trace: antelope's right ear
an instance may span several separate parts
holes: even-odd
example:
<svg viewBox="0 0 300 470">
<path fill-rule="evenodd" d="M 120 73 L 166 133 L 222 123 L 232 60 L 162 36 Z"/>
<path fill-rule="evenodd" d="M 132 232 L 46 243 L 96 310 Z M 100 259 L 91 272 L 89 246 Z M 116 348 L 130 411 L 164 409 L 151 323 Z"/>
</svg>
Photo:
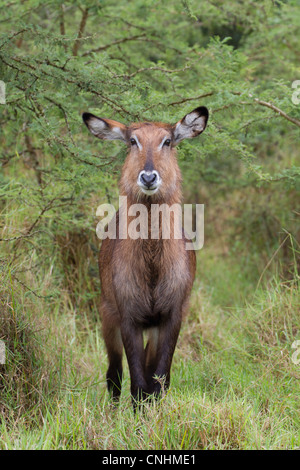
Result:
<svg viewBox="0 0 300 470">
<path fill-rule="evenodd" d="M 92 134 L 101 139 L 108 140 L 121 140 L 126 142 L 126 135 L 127 127 L 123 124 L 113 120 L 100 118 L 92 114 L 88 113 L 83 113 L 82 116 L 84 122 Z"/>
<path fill-rule="evenodd" d="M 203 106 L 195 109 L 191 112 L 183 117 L 180 121 L 173 126 L 174 130 L 174 136 L 175 144 L 179 143 L 182 140 L 186 138 L 192 138 L 197 136 L 205 130 L 207 123 L 209 115 L 208 109 Z"/>
</svg>

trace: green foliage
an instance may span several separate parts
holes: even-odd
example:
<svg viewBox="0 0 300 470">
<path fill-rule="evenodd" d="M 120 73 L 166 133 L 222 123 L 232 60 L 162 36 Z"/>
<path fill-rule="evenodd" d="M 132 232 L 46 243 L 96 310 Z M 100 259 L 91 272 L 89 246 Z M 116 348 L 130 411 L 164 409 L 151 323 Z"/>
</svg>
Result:
<svg viewBox="0 0 300 470">
<path fill-rule="evenodd" d="M 122 144 L 103 144 L 92 139 L 82 124 L 81 113 L 87 110 L 128 123 L 135 120 L 156 120 L 175 122 L 194 107 L 204 103 L 209 107 L 211 116 L 209 128 L 201 140 L 183 142 L 179 152 L 185 186 L 199 194 L 199 185 L 216 184 L 223 194 L 237 187 L 266 185 L 272 195 L 272 183 L 277 182 L 276 191 L 299 190 L 299 171 L 297 149 L 300 122 L 299 109 L 292 101 L 292 83 L 297 77 L 297 29 L 299 25 L 297 2 L 272 2 L 266 0 L 241 7 L 240 2 L 201 2 L 201 9 L 197 2 L 158 1 L 142 2 L 87 2 L 82 6 L 76 2 L 50 2 L 28 1 L 24 3 L 0 4 L 2 31 L 0 37 L 1 78 L 6 84 L 6 105 L 1 106 L 1 162 L 4 169 L 0 187 L 0 196 L 8 202 L 17 201 L 23 208 L 23 215 L 34 227 L 42 225 L 51 231 L 66 232 L 72 227 L 89 227 L 97 208 L 80 218 L 78 209 L 88 203 L 93 194 L 101 201 L 116 194 L 110 188 L 115 185 L 125 152 Z M 30 225 L 25 234 L 32 233 Z"/>
</svg>

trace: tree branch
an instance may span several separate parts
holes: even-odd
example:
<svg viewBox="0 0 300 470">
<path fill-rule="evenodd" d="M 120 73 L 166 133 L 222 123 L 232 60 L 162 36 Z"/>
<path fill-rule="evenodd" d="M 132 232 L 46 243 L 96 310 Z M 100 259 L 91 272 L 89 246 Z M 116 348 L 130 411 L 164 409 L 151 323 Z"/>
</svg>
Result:
<svg viewBox="0 0 300 470">
<path fill-rule="evenodd" d="M 130 74 L 114 75 L 112 76 L 115 78 L 119 78 L 130 79 L 140 73 L 151 71 L 161 71 L 161 72 L 169 74 L 182 72 L 190 68 L 190 64 L 186 64 L 182 69 L 164 69 L 166 68 L 156 66 L 141 68 Z"/>
<path fill-rule="evenodd" d="M 238 103 L 230 103 L 219 108 L 214 110 L 214 112 L 217 112 L 228 108 L 231 106 L 243 104 L 241 105 L 252 105 L 256 103 L 260 105 L 261 106 L 266 107 L 272 110 L 277 113 L 282 117 L 291 122 L 297 126 L 300 127 L 300 120 L 297 119 L 290 116 L 285 112 L 273 104 L 272 103 L 261 100 L 258 98 L 254 98 L 252 94 L 248 94 L 250 98 L 253 98 L 254 102 L 250 102 L 242 101 Z M 232 94 L 240 96 L 242 92 L 232 92 Z M 213 94 L 215 93 L 210 93 Z"/>
<path fill-rule="evenodd" d="M 34 169 L 37 179 L 39 186 L 42 186 L 43 182 L 41 173 L 39 169 L 39 165 L 38 156 L 36 150 L 33 146 L 30 138 L 28 134 L 26 132 L 25 135 L 25 143 L 29 154 L 30 164 L 29 166 Z"/>
<path fill-rule="evenodd" d="M 168 104 L 168 106 L 173 106 L 184 103 L 189 101 L 193 101 L 204 98 L 210 96 L 214 95 L 214 92 L 209 92 L 202 95 L 196 96 L 198 97 L 193 97 L 187 98 L 177 101 L 173 102 Z"/>
<path fill-rule="evenodd" d="M 300 127 L 300 120 L 297 119 L 290 116 L 276 106 L 271 103 L 263 101 L 257 98 L 254 98 L 254 101 L 260 105 L 268 108 L 271 109 L 277 113 L 278 113 L 283 117 L 289 121 Z"/>
<path fill-rule="evenodd" d="M 143 34 L 132 36 L 117 40 L 109 44 L 102 46 L 99 47 L 95 49 L 92 49 L 83 53 L 82 56 L 86 56 L 92 53 L 99 52 L 100 52 L 109 48 L 115 45 L 117 45 L 126 42 L 135 40 L 139 40 L 145 37 L 146 34 L 144 32 Z"/>
<path fill-rule="evenodd" d="M 3 46 L 7 43 L 12 39 L 28 30 L 28 28 L 24 28 L 19 31 L 14 33 L 13 33 L 9 36 L 7 38 L 0 46 L 0 49 L 4 47 Z"/>
<path fill-rule="evenodd" d="M 64 4 L 61 4 L 60 7 L 60 34 L 64 36 L 65 35 L 65 31 L 64 14 Z"/>
<path fill-rule="evenodd" d="M 20 236 L 4 239 L 6 238 L 0 238 L 0 242 L 5 242 L 14 241 L 22 239 L 29 238 L 33 236 L 38 233 L 39 233 L 43 232 L 39 230 L 28 234 L 25 234 Z"/>
<path fill-rule="evenodd" d="M 82 16 L 78 32 L 77 39 L 75 40 L 72 53 L 73 53 L 73 56 L 77 56 L 80 45 L 80 39 L 82 38 L 85 28 L 88 16 L 88 13 L 89 9 L 87 8 L 85 8 L 82 13 Z"/>
<path fill-rule="evenodd" d="M 60 7 L 60 18 L 59 22 L 60 30 L 60 34 L 63 36 L 65 36 L 65 18 L 64 16 L 65 8 L 64 4 L 61 4 Z M 67 50 L 67 44 L 65 43 L 64 42 L 63 46 L 65 50 L 66 52 Z"/>
<path fill-rule="evenodd" d="M 88 86 L 83 82 L 77 81 L 69 76 L 64 75 L 64 80 L 69 83 L 73 84 L 79 88 L 80 90 L 84 90 L 93 94 L 101 98 L 105 102 L 111 105 L 115 111 L 119 113 L 121 116 L 126 117 L 129 115 L 135 119 L 139 119 L 139 116 L 128 111 L 119 103 L 104 95 L 98 91 Z M 14 61 L 21 64 L 25 67 L 27 67 L 36 72 L 52 78 L 50 79 L 56 78 L 58 79 L 59 77 L 52 75 L 42 68 L 33 65 L 28 63 L 28 61 L 24 60 L 19 57 L 14 56 L 9 58 Z M 72 73 L 72 71 L 65 68 L 65 66 L 61 67 L 49 62 L 50 61 L 45 61 L 45 64 L 60 70 L 65 73 Z M 20 68 L 15 65 L 8 62 L 2 57 L 2 61 L 8 66 L 22 73 L 28 73 L 28 71 Z M 30 71 L 30 74 L 37 79 L 41 78 L 35 73 Z M 44 64 L 41 61 L 40 64 Z"/>
</svg>

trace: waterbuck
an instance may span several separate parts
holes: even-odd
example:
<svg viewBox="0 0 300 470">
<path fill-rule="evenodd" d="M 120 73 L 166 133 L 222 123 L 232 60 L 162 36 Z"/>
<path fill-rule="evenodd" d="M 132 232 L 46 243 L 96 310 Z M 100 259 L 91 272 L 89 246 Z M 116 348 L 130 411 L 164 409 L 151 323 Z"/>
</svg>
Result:
<svg viewBox="0 0 300 470">
<path fill-rule="evenodd" d="M 101 286 L 101 310 L 103 333 L 108 355 L 109 365 L 106 376 L 108 389 L 117 402 L 121 393 L 122 375 L 122 353 L 124 345 L 130 371 L 132 400 L 134 404 L 150 395 L 160 396 L 163 386 L 168 388 L 170 381 L 170 368 L 184 313 L 187 309 L 189 297 L 195 275 L 196 259 L 194 250 L 185 250 L 186 237 L 180 225 L 181 238 L 172 236 L 168 239 L 163 238 L 159 229 L 159 236 L 154 239 L 150 236 L 136 239 L 120 236 L 118 231 L 115 239 L 105 238 L 100 249 L 99 263 Z M 129 211 L 132 204 L 141 203 L 147 208 L 149 227 L 151 226 L 151 206 L 163 204 L 170 206 L 181 203 L 181 174 L 176 157 L 176 145 L 184 139 L 198 136 L 205 129 L 209 113 L 205 107 L 198 107 L 173 125 L 156 122 L 148 122 L 134 123 L 128 126 L 113 120 L 100 118 L 90 113 L 83 113 L 83 120 L 92 134 L 101 139 L 108 140 L 119 139 L 128 145 L 128 152 L 122 171 L 120 182 L 120 194 L 127 197 L 127 211 L 128 224 L 131 219 Z M 120 223 L 120 208 L 116 215 L 117 229 Z M 143 334 L 146 330 L 148 339 L 145 347 Z M 176 224 L 175 218 L 171 215 L 171 226 Z"/>
</svg>

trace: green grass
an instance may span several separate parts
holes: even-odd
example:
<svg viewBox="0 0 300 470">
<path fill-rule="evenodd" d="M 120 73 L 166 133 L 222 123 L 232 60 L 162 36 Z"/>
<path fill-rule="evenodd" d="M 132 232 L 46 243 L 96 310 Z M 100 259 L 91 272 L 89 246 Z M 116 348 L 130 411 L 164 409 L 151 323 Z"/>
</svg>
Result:
<svg viewBox="0 0 300 470">
<path fill-rule="evenodd" d="M 292 362 L 292 342 L 300 338 L 299 319 L 299 291 L 295 283 L 281 283 L 276 279 L 255 291 L 255 286 L 245 274 L 236 279 L 237 263 L 232 256 L 220 257 L 219 263 L 212 261 L 212 253 L 202 250 L 198 257 L 198 276 L 192 292 L 190 313 L 184 322 L 173 362 L 171 387 L 160 403 L 144 406 L 144 412 L 134 415 L 131 407 L 129 375 L 126 367 L 121 401 L 118 408 L 111 407 L 105 384 L 107 361 L 96 308 L 97 298 L 92 302 L 89 311 L 84 309 L 85 301 L 81 301 L 79 310 L 68 289 L 62 286 L 59 296 L 49 299 L 38 298 L 31 294 L 24 296 L 22 287 L 10 282 L 8 273 L 3 272 L 1 297 L 2 303 L 2 338 L 8 331 L 10 336 L 8 363 L 0 369 L 1 398 L 0 449 L 292 449 L 300 447 L 299 390 L 300 366 Z M 48 287 L 58 282 L 59 277 L 51 272 L 48 277 Z M 248 293 L 247 300 L 241 301 L 242 285 Z M 230 293 L 223 295 L 228 288 Z"/>
</svg>

